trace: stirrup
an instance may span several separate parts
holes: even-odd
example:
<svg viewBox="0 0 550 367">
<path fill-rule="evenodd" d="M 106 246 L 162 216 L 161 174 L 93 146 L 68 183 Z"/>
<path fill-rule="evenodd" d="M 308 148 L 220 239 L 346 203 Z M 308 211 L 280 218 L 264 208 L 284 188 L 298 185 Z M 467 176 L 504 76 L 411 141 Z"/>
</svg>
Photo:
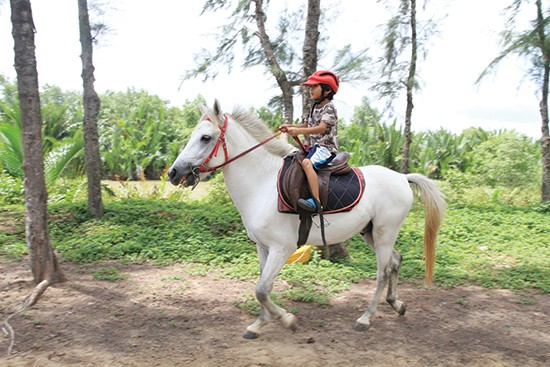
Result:
<svg viewBox="0 0 550 367">
<path fill-rule="evenodd" d="M 330 223 L 328 219 L 323 215 L 322 218 L 322 224 L 321 221 L 321 216 L 319 216 L 319 213 L 312 213 L 312 224 L 315 225 L 316 228 L 320 229 L 323 225 L 325 228 L 330 226 Z M 316 221 L 316 219 L 318 216 L 320 220 Z"/>
</svg>

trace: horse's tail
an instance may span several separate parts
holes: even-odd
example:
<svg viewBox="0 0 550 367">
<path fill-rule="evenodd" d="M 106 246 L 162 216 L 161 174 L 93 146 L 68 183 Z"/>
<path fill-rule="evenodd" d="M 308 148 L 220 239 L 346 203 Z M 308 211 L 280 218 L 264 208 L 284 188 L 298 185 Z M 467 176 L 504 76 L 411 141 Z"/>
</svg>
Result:
<svg viewBox="0 0 550 367">
<path fill-rule="evenodd" d="M 425 267 L 425 281 L 428 286 L 432 281 L 435 258 L 435 251 L 437 235 L 443 219 L 446 205 L 443 194 L 439 189 L 435 182 L 420 174 L 407 174 L 406 177 L 408 181 L 412 186 L 415 192 L 419 193 L 423 201 L 425 209 L 424 247 Z"/>
</svg>

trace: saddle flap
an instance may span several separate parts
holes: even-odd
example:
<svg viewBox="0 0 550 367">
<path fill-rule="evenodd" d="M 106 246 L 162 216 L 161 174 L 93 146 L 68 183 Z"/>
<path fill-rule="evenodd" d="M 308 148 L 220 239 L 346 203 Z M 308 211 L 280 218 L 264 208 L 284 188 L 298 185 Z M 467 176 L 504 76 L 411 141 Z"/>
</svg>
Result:
<svg viewBox="0 0 550 367">
<path fill-rule="evenodd" d="M 322 168 L 323 171 L 326 170 L 331 172 L 331 175 L 339 175 L 346 174 L 350 172 L 352 168 L 348 164 L 351 155 L 347 152 L 342 152 L 337 154 L 335 158 L 325 167 Z"/>
</svg>

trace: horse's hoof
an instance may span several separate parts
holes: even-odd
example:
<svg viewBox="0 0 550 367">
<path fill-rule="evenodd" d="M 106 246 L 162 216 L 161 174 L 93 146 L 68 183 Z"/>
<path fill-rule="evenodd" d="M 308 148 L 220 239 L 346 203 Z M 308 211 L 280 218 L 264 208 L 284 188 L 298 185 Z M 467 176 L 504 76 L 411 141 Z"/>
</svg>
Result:
<svg viewBox="0 0 550 367">
<path fill-rule="evenodd" d="M 260 336 L 260 334 L 250 331 L 247 330 L 243 335 L 244 338 L 249 340 L 256 339 Z"/>
<path fill-rule="evenodd" d="M 297 319 L 293 314 L 289 313 L 287 313 L 282 317 L 281 321 L 284 326 L 294 332 L 297 331 L 298 327 L 297 323 Z"/>
<path fill-rule="evenodd" d="M 370 328 L 370 324 L 363 324 L 356 322 L 353 328 L 357 331 L 363 332 L 369 329 Z"/>
<path fill-rule="evenodd" d="M 398 310 L 398 314 L 402 316 L 406 313 L 406 307 L 407 309 L 406 303 L 403 302 L 401 305 L 400 309 Z"/>
</svg>

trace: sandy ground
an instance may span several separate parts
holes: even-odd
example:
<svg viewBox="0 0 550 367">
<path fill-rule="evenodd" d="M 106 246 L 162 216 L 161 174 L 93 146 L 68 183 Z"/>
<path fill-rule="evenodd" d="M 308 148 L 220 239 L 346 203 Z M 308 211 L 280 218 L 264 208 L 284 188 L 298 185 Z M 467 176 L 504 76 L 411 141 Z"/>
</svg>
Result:
<svg viewBox="0 0 550 367">
<path fill-rule="evenodd" d="M 78 265 L 63 263 L 63 269 L 71 281 L 49 288 L 35 306 L 9 321 L 15 332 L 15 342 L 11 357 L 5 358 L 10 339 L 5 333 L 0 338 L 0 366 L 298 366 L 302 367 L 361 366 L 550 366 L 550 296 L 532 290 L 516 292 L 467 286 L 452 289 L 426 288 L 417 284 L 401 284 L 397 293 L 408 305 L 406 316 L 399 316 L 385 303 L 381 304 L 369 330 L 365 332 L 354 331 L 352 326 L 365 308 L 374 288 L 373 280 L 353 285 L 350 290 L 332 299 L 329 306 L 285 301 L 285 307 L 294 311 L 299 320 L 299 331 L 291 332 L 275 321 L 267 326 L 259 339 L 249 340 L 241 338 L 246 326 L 254 321 L 255 317 L 236 307 L 233 303 L 253 294 L 254 283 L 223 278 L 214 272 L 199 276 L 188 264 L 159 267 L 151 265 L 114 265 L 127 275 L 127 279 L 116 282 L 98 281 L 92 276 L 93 270 L 106 264 Z M 24 263 L 0 263 L 0 316 L 3 321 L 33 288 L 30 272 Z M 289 286 L 278 282 L 275 289 Z"/>
</svg>

